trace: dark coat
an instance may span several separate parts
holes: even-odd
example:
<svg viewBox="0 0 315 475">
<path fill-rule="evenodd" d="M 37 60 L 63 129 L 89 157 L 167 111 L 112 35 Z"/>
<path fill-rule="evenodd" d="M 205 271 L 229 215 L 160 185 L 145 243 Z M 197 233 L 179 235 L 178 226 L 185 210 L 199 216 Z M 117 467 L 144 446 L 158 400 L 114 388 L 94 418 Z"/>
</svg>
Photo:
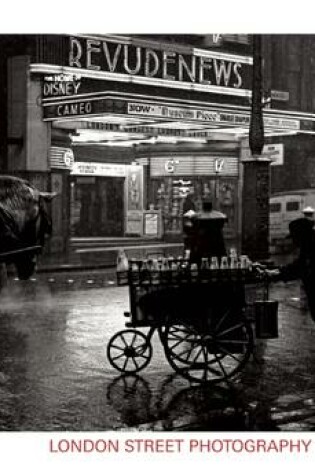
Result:
<svg viewBox="0 0 315 475">
<path fill-rule="evenodd" d="M 209 257 L 214 256 L 221 257 L 226 255 L 226 251 L 223 234 L 223 229 L 226 217 L 225 215 L 217 211 L 213 211 L 209 212 L 199 212 L 193 219 L 193 227 L 191 243 L 191 261 L 200 262 L 203 257 Z"/>
<path fill-rule="evenodd" d="M 187 196 L 184 201 L 183 206 L 183 214 L 191 210 L 196 211 L 196 206 L 192 195 L 187 195 Z"/>
<path fill-rule="evenodd" d="M 291 222 L 289 226 L 290 235 L 294 243 L 299 249 L 299 257 L 287 265 L 280 268 L 280 278 L 285 281 L 300 279 L 303 283 L 308 302 L 309 308 L 313 319 L 315 322 L 315 232 L 313 228 L 313 223 L 305 218 L 301 218 Z"/>
</svg>

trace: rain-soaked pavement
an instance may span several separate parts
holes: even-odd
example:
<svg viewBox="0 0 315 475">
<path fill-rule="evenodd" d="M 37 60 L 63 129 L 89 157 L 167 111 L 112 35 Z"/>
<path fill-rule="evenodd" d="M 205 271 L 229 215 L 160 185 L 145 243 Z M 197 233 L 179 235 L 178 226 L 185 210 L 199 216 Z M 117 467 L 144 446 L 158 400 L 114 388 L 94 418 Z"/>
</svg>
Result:
<svg viewBox="0 0 315 475">
<path fill-rule="evenodd" d="M 315 367 L 315 326 L 307 312 L 301 310 L 299 284 L 274 284 L 270 296 L 279 299 L 279 338 L 257 343 L 255 354 L 240 377 L 231 385 L 208 387 L 193 385 L 174 373 L 166 361 L 158 335 L 153 336 L 153 357 L 149 365 L 137 376 L 122 376 L 109 365 L 106 356 L 106 344 L 114 333 L 124 328 L 125 320 L 123 312 L 129 308 L 127 287 L 117 287 L 110 282 L 98 288 L 74 288 L 70 291 L 47 277 L 46 281 L 13 282 L 1 293 L 0 327 L 0 431 L 78 431 L 131 430 L 286 430 L 308 431 L 315 429 L 315 379 L 313 375 Z"/>
</svg>

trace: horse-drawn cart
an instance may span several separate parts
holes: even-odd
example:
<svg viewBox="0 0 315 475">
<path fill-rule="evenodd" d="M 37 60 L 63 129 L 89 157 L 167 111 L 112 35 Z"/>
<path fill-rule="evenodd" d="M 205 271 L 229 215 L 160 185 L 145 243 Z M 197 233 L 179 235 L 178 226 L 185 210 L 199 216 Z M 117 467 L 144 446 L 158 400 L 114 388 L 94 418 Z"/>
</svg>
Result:
<svg viewBox="0 0 315 475">
<path fill-rule="evenodd" d="M 260 268 L 233 263 L 232 268 L 226 257 L 224 268 L 211 265 L 211 261 L 205 258 L 200 265 L 183 259 L 164 258 L 158 261 L 132 260 L 126 275 L 118 274 L 118 283 L 129 285 L 130 311 L 124 314 L 130 319 L 126 324 L 127 329 L 117 332 L 110 340 L 107 347 L 107 355 L 111 365 L 119 371 L 128 374 L 137 373 L 148 365 L 152 356 L 152 335 L 158 332 L 168 362 L 175 371 L 189 380 L 199 382 L 218 382 L 231 379 L 241 371 L 253 352 L 256 338 L 277 338 L 277 303 L 268 299 L 268 277 Z"/>
</svg>

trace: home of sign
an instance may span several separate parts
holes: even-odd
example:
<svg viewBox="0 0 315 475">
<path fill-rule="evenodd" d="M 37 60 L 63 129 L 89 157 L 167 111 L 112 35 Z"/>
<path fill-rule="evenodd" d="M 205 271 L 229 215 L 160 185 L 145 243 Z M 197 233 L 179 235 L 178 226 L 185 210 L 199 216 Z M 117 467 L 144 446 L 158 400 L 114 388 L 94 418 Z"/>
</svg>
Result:
<svg viewBox="0 0 315 475">
<path fill-rule="evenodd" d="M 61 96 L 70 96 L 78 94 L 79 90 L 81 86 L 81 75 L 64 75 L 60 74 L 60 75 L 45 76 L 43 86 L 43 98 Z"/>
<path fill-rule="evenodd" d="M 64 96 L 69 96 L 78 94 L 79 89 L 82 83 L 78 82 L 44 82 L 43 89 L 43 96 L 45 97 Z"/>
<path fill-rule="evenodd" d="M 136 40 L 126 42 L 117 40 L 82 37 L 70 37 L 68 66 L 75 69 L 83 75 L 85 71 L 89 70 L 89 78 L 94 71 L 99 79 L 115 77 L 126 78 L 132 76 L 133 82 L 144 83 L 153 83 L 163 86 L 167 86 L 173 83 L 171 87 L 192 88 L 199 90 L 210 88 L 229 94 L 235 94 L 238 90 L 240 95 L 246 95 L 241 93 L 249 90 L 252 61 L 252 57 L 240 56 L 213 51 L 197 49 L 190 49 L 184 52 L 179 50 L 164 49 L 155 42 L 149 45 L 139 42 L 137 45 Z"/>
</svg>

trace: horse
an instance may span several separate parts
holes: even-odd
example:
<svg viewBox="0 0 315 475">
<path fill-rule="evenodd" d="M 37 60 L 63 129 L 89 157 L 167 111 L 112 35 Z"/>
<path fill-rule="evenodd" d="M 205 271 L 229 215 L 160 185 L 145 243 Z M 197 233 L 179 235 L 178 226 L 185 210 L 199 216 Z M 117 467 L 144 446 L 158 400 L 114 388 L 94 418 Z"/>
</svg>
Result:
<svg viewBox="0 0 315 475">
<path fill-rule="evenodd" d="M 40 191 L 26 180 L 15 176 L 5 175 L 0 175 L 0 262 L 7 264 L 13 264 L 16 269 L 19 280 L 27 280 L 32 276 L 35 270 L 37 261 L 37 255 L 44 246 L 47 239 L 52 235 L 52 221 L 49 215 L 47 205 L 57 193 L 44 192 Z"/>
</svg>

